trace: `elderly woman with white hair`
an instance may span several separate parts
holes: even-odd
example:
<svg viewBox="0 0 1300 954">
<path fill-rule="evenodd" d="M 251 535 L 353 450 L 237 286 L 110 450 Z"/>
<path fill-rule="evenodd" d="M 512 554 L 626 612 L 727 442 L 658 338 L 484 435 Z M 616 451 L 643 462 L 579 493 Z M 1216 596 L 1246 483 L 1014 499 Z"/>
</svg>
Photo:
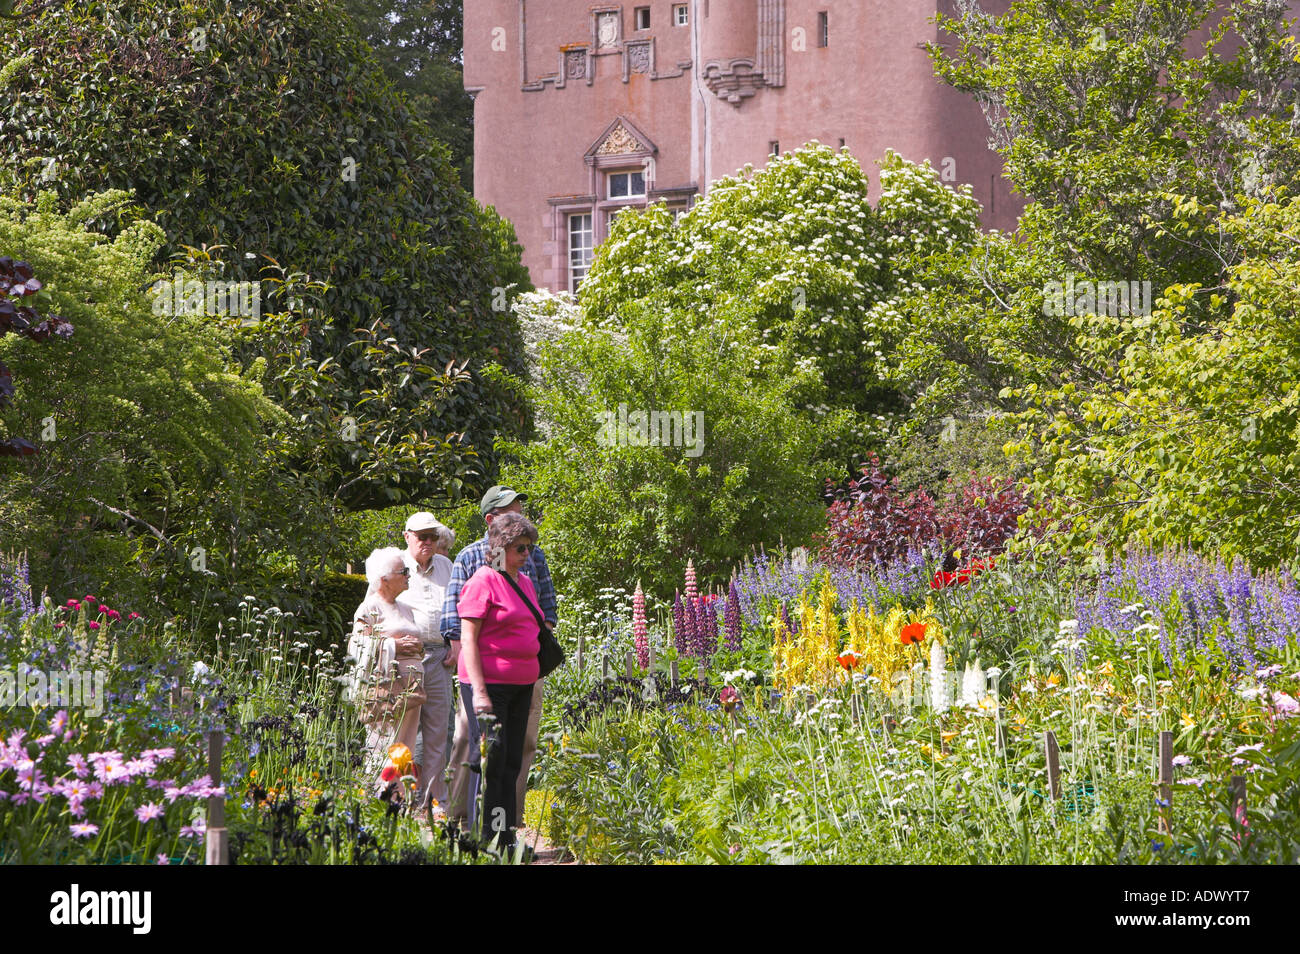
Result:
<svg viewBox="0 0 1300 954">
<path fill-rule="evenodd" d="M 418 729 L 424 690 L 423 647 L 420 632 L 410 608 L 396 599 L 408 587 L 409 572 L 400 549 L 389 547 L 374 550 L 366 560 L 367 596 L 356 610 L 348 654 L 357 660 L 357 667 L 349 686 L 366 730 L 366 772 L 382 773 L 393 746 L 405 746 L 405 754 L 399 748 L 393 761 L 403 767 L 410 763 Z M 379 775 L 378 782 L 381 795 L 394 792 L 393 780 Z"/>
</svg>

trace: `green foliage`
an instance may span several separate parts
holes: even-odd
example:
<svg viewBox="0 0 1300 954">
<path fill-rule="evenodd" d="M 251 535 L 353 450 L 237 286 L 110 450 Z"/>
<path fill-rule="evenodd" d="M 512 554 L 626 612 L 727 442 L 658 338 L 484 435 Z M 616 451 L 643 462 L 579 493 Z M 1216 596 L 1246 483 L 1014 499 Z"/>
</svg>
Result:
<svg viewBox="0 0 1300 954">
<path fill-rule="evenodd" d="M 1113 369 L 1079 348 L 1066 314 L 1043 307 L 1049 283 L 1079 280 L 1151 281 L 1157 293 L 1168 284 L 1198 282 L 1206 286 L 1235 255 L 1234 242 L 1205 214 L 1191 231 L 1170 230 L 1175 193 L 1210 211 L 1294 180 L 1300 169 L 1300 149 L 1290 131 L 1293 97 L 1286 92 L 1300 77 L 1285 19 L 1286 4 L 1270 0 L 1234 3 L 1223 22 L 1197 39 L 1214 2 L 1120 0 L 1093 4 L 1050 0 L 1015 4 L 999 18 L 964 5 L 961 18 L 938 18 L 951 42 L 930 49 L 940 78 L 983 102 L 994 142 L 1006 162 L 1005 173 L 1028 202 L 1015 237 L 993 234 L 926 263 L 911 294 L 900 307 L 912 332 L 901 345 L 896 380 L 915 400 L 911 432 L 936 433 L 942 416 L 1024 408 L 1005 387 L 1056 386 L 1068 375 L 1078 384 L 1113 381 Z M 1199 300 L 1191 317 L 1204 317 Z"/>
<path fill-rule="evenodd" d="M 96 194 L 60 215 L 53 195 L 44 193 L 35 205 L 0 198 L 0 249 L 31 262 L 44 282 L 49 309 L 67 317 L 76 328 L 70 339 L 56 337 L 40 345 L 13 337 L 0 341 L 0 356 L 24 382 L 19 401 L 4 416 L 1 433 L 41 435 L 40 454 L 7 466 L 0 481 L 0 533 L 11 546 L 28 548 L 39 584 L 76 588 L 128 582 L 140 573 L 131 537 L 152 539 L 170 562 L 180 558 L 171 538 L 195 524 L 223 493 L 231 470 L 255 456 L 264 424 L 282 420 L 282 415 L 262 394 L 259 363 L 243 373 L 231 367 L 231 339 L 219 324 L 196 315 L 159 317 L 145 292 L 154 278 L 151 265 L 164 239 L 158 225 L 126 214 L 129 197 L 122 193 Z M 113 240 L 88 225 L 121 214 L 123 223 Z"/>
<path fill-rule="evenodd" d="M 34 51 L 32 68 L 7 75 L 8 108 L 0 122 L 7 148 L 0 162 L 0 186 L 28 193 L 44 183 L 69 202 L 106 187 L 130 189 L 168 235 L 168 251 L 227 242 L 227 279 L 261 279 L 264 264 L 326 283 L 316 307 L 306 309 L 285 294 L 276 308 L 293 313 L 312 364 L 337 361 L 324 395 L 298 387 L 286 409 L 296 418 L 307 414 L 324 434 L 344 415 L 356 416 L 362 433 L 376 433 L 403 416 L 419 417 L 424 425 L 387 456 L 383 479 L 362 472 L 345 442 L 312 445 L 342 475 L 329 492 L 354 509 L 458 492 L 455 477 L 481 485 L 495 469 L 494 436 L 525 437 L 529 428 L 527 410 L 511 377 L 522 369 L 517 329 L 509 309 L 493 310 L 494 289 L 525 282 L 509 225 L 466 195 L 443 147 L 390 84 L 339 8 L 325 0 L 260 0 L 235 7 L 222 0 L 163 6 L 126 0 L 49 9 L 0 37 L 0 61 Z M 401 387 L 370 394 L 372 375 L 382 366 L 398 382 L 413 349 L 425 349 L 422 365 L 438 374 L 454 361 L 469 374 L 450 402 L 430 404 L 419 390 Z M 374 341 L 394 343 L 381 354 L 351 351 L 355 329 L 371 329 Z M 274 347 L 253 342 L 245 357 L 267 357 L 272 375 L 281 373 Z"/>
<path fill-rule="evenodd" d="M 464 89 L 462 64 L 463 0 L 345 0 L 345 5 L 363 39 L 370 44 L 391 82 L 407 95 L 412 113 L 427 121 L 434 137 L 449 147 L 453 166 L 458 170 L 463 188 L 473 190 L 473 100 Z"/>
<path fill-rule="evenodd" d="M 978 208 L 968 194 L 952 192 L 930 168 L 912 165 L 890 152 L 881 163 L 882 196 L 875 210 L 867 204 L 868 177 L 849 153 L 812 144 L 767 164 L 766 168 L 715 181 L 705 198 L 675 224 L 662 208 L 621 215 L 582 286 L 582 311 L 591 321 L 626 317 L 635 308 L 677 311 L 690 326 L 706 326 L 724 317 L 731 336 L 756 346 L 758 367 L 777 376 L 815 371 L 791 397 L 801 414 L 820 424 L 833 420 L 822 455 L 854 467 L 865 447 L 879 441 L 902 401 L 888 378 L 893 349 L 906 328 L 891 299 L 911 284 L 910 266 L 899 269 L 895 264 L 965 246 L 974 235 Z"/>
<path fill-rule="evenodd" d="M 1023 392 L 1031 407 L 1023 422 L 1042 445 L 1042 464 L 1035 474 L 1038 489 L 1065 497 L 1056 512 L 1072 531 L 1060 542 L 1070 544 L 1096 536 L 1115 546 L 1134 538 L 1154 545 L 1181 544 L 1243 557 L 1262 568 L 1292 561 L 1300 536 L 1300 453 L 1296 447 L 1300 422 L 1300 340 L 1294 327 L 1300 266 L 1293 237 L 1300 226 L 1300 199 L 1280 197 L 1275 201 L 1246 200 L 1242 213 L 1220 216 L 1219 226 L 1242 248 L 1242 257 L 1214 287 L 1170 285 L 1152 315 L 1117 319 L 1088 315 L 1073 318 L 1081 350 L 1115 367 L 1115 382 L 1107 387 L 1078 388 L 1071 379 L 1052 390 Z"/>
<path fill-rule="evenodd" d="M 705 578 L 723 579 L 752 543 L 775 547 L 781 537 L 805 541 L 820 523 L 822 508 L 816 493 L 826 469 L 815 463 L 819 432 L 794 411 L 794 394 L 816 387 L 815 375 L 788 362 L 790 373 L 778 376 L 763 370 L 766 353 L 735 333 L 730 307 L 716 310 L 716 323 L 699 325 L 690 315 L 637 303 L 622 308 L 621 323 L 603 326 L 590 322 L 542 346 L 536 402 L 551 431 L 548 441 L 509 447 L 519 461 L 505 470 L 502 481 L 529 493 L 543 518 L 543 543 L 552 559 L 558 590 L 578 598 L 640 577 L 647 591 L 670 594 L 689 555 Z M 680 430 L 652 429 L 650 445 L 637 432 L 637 411 L 679 414 Z M 667 218 L 662 208 L 649 213 Z"/>
<path fill-rule="evenodd" d="M 1292 186 L 1300 172 L 1300 149 L 1291 131 L 1295 85 L 1300 76 L 1284 2 L 1252 0 L 1231 5 L 1222 21 L 1207 27 L 1214 2 L 1014 2 L 1004 16 L 993 17 L 965 4 L 959 18 L 938 18 L 952 42 L 931 52 L 940 78 L 983 102 L 1007 175 L 1029 202 L 1015 237 L 992 234 L 919 265 L 917 286 L 899 305 L 911 332 L 900 345 L 895 380 L 912 398 L 913 413 L 901 444 L 938 440 L 946 420 L 1025 412 L 1030 424 L 1022 440 L 1007 442 L 1018 454 L 1013 473 L 1035 468 L 1039 495 L 1058 493 L 1056 516 L 1071 514 L 1065 546 L 1103 539 L 1118 547 L 1132 535 L 1157 543 L 1183 542 L 1245 554 L 1261 566 L 1279 561 L 1298 536 L 1285 500 L 1291 479 L 1287 441 L 1291 358 L 1282 331 L 1258 326 L 1286 313 L 1284 290 L 1259 273 L 1250 290 L 1264 304 L 1232 323 L 1226 319 L 1241 291 L 1233 272 L 1245 255 L 1271 267 L 1270 252 L 1250 252 L 1250 237 L 1219 218 Z M 1152 284 L 1144 302 L 1105 307 L 1085 296 L 1071 302 L 1071 285 L 1106 281 Z M 1278 380 L 1279 402 L 1263 399 L 1260 378 Z M 1248 440 L 1240 436 L 1266 415 L 1270 424 Z M 1275 235 L 1270 248 L 1287 257 Z M 1171 298 L 1151 310 L 1163 290 Z"/>
</svg>

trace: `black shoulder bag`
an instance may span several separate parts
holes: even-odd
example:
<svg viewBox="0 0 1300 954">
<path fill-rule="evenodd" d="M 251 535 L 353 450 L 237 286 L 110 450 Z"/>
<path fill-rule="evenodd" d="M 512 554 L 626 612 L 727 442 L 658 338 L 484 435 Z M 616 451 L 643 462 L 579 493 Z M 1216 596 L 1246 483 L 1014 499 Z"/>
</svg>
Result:
<svg viewBox="0 0 1300 954">
<path fill-rule="evenodd" d="M 539 650 L 538 654 L 539 672 L 539 679 L 544 678 L 565 663 L 565 653 L 547 626 L 541 613 L 526 596 L 508 572 L 498 571 L 503 575 L 509 584 L 533 614 L 539 626 Z"/>
</svg>

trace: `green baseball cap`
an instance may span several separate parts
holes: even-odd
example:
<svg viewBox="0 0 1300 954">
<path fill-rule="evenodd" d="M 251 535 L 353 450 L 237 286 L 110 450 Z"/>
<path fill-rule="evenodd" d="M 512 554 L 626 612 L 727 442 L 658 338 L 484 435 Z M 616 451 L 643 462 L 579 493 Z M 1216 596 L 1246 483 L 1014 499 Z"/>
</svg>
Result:
<svg viewBox="0 0 1300 954">
<path fill-rule="evenodd" d="M 527 495 L 520 493 L 499 485 L 494 485 L 486 492 L 481 501 L 480 508 L 481 515 L 485 516 L 494 509 L 508 506 L 517 499 L 522 502 L 528 499 Z"/>
</svg>

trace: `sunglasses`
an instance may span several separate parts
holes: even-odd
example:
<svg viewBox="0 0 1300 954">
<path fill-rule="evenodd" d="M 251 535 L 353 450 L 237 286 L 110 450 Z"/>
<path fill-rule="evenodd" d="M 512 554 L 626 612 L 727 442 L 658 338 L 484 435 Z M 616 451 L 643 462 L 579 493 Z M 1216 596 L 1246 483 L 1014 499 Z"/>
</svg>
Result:
<svg viewBox="0 0 1300 954">
<path fill-rule="evenodd" d="M 513 548 L 514 552 L 521 555 L 526 555 L 530 553 L 534 545 L 530 544 L 521 544 L 523 545 L 518 545 Z"/>
<path fill-rule="evenodd" d="M 409 577 L 411 572 L 409 568 L 403 567 L 402 569 L 391 574 L 389 576 L 397 575 L 399 574 L 405 577 Z"/>
<path fill-rule="evenodd" d="M 428 532 L 412 533 L 420 542 L 425 542 L 436 541 L 440 535 L 435 531 L 426 531 Z"/>
</svg>

